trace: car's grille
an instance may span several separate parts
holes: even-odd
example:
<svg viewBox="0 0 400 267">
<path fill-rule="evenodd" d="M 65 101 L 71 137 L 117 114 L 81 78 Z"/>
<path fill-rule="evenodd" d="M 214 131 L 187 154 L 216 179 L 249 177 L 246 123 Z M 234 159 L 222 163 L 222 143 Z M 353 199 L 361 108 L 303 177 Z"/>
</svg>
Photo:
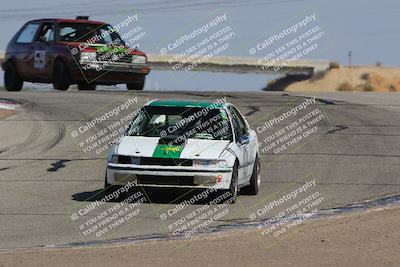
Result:
<svg viewBox="0 0 400 267">
<path fill-rule="evenodd" d="M 139 165 L 148 165 L 169 166 L 193 166 L 193 161 L 189 159 L 184 159 L 164 158 L 163 158 L 141 157 L 139 161 Z M 131 157 L 129 156 L 125 156 L 121 155 L 119 156 L 118 157 L 118 163 L 121 164 L 131 164 L 132 162 Z"/>
<path fill-rule="evenodd" d="M 186 159 L 163 158 L 155 158 L 145 157 L 140 159 L 140 165 L 151 165 L 170 166 L 191 166 L 193 165 L 192 160 Z"/>
<path fill-rule="evenodd" d="M 125 55 L 121 57 L 118 61 L 119 62 L 132 63 L 132 56 L 130 55 Z"/>
<path fill-rule="evenodd" d="M 132 63 L 132 56 L 130 55 L 123 55 L 118 53 L 114 53 L 107 52 L 103 53 L 97 53 L 97 59 L 100 61 L 112 61 L 117 62 Z M 115 55 L 115 59 L 113 58 Z"/>
<path fill-rule="evenodd" d="M 137 175 L 139 184 L 143 184 L 164 185 L 183 185 L 194 186 L 194 176 L 168 176 L 148 175 Z"/>
<path fill-rule="evenodd" d="M 118 163 L 121 164 L 131 164 L 131 157 L 129 156 L 120 156 L 122 155 L 118 156 Z"/>
</svg>

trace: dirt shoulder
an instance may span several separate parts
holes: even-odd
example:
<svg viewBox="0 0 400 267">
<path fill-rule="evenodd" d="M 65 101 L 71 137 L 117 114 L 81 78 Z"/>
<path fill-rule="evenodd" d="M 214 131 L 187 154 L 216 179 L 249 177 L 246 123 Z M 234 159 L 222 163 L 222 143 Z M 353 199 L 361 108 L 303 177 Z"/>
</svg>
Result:
<svg viewBox="0 0 400 267">
<path fill-rule="evenodd" d="M 2 120 L 14 114 L 21 105 L 21 103 L 15 102 L 15 101 L 3 98 L 0 98 L 0 120 Z M 4 88 L 0 87 L 0 91 L 4 90 L 2 89 Z"/>
<path fill-rule="evenodd" d="M 340 91 L 357 91 L 368 92 L 372 91 L 379 92 L 400 92 L 400 68 L 380 67 L 341 67 L 336 69 L 331 69 L 324 73 L 317 73 L 310 79 L 298 82 L 294 82 L 282 89 L 286 91 L 300 91 L 304 92 L 311 91 L 329 92 Z"/>
<path fill-rule="evenodd" d="M 89 248 L 57 249 L 10 252 L 0 253 L 0 266 L 190 266 L 319 266 L 398 266 L 400 259 L 400 233 L 399 229 L 400 215 L 400 206 L 383 209 L 372 210 L 315 220 L 311 222 L 294 234 L 284 235 L 281 241 L 268 248 L 264 245 L 266 240 L 260 240 L 261 235 L 257 230 L 243 231 L 209 237 L 198 237 L 191 241 L 155 241 L 126 245 L 118 245 Z"/>
<path fill-rule="evenodd" d="M 15 110 L 6 110 L 0 109 L 0 120 L 4 119 L 10 116 L 15 113 Z"/>
</svg>

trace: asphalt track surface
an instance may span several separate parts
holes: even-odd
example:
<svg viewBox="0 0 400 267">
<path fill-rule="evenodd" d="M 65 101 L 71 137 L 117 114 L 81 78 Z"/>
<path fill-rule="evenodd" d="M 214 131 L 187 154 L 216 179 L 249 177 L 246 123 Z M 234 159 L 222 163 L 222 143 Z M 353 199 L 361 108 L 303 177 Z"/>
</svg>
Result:
<svg viewBox="0 0 400 267">
<path fill-rule="evenodd" d="M 164 221 L 160 220 L 159 215 L 177 204 L 169 203 L 183 192 L 165 191 L 148 192 L 150 200 L 140 206 L 141 212 L 126 224 L 116 230 L 97 238 L 83 236 L 71 219 L 71 214 L 81 207 L 91 203 L 103 188 L 106 159 L 106 153 L 90 157 L 75 146 L 68 129 L 102 108 L 124 102 L 129 95 L 124 91 L 114 92 L 107 91 L 85 92 L 70 91 L 64 92 L 45 92 L 23 91 L 18 93 L 0 92 L 0 97 L 21 102 L 25 106 L 18 113 L 0 122 L 0 249 L 85 242 L 103 239 L 107 240 L 128 237 L 166 236 L 170 233 L 166 227 L 170 223 L 176 222 L 184 213 L 178 213 Z M 319 133 L 310 141 L 277 155 L 270 152 L 261 153 L 262 169 L 261 189 L 258 196 L 240 195 L 237 203 L 229 206 L 229 213 L 206 228 L 215 230 L 218 225 L 229 225 L 233 223 L 246 223 L 254 207 L 262 207 L 273 199 L 302 183 L 299 179 L 310 176 L 316 179 L 326 201 L 321 204 L 322 209 L 400 193 L 400 94 L 309 93 L 308 96 L 316 96 L 323 111 L 329 122 L 319 127 Z M 294 101 L 302 101 L 306 99 L 304 94 L 253 92 L 236 93 L 214 93 L 213 99 L 223 96 L 236 105 L 247 118 L 253 128 L 263 123 L 268 115 L 282 107 L 293 105 Z M 211 92 L 175 92 L 143 91 L 135 94 L 141 98 L 209 99 Z M 192 205 L 185 208 L 188 213 L 201 205 Z M 109 208 L 116 203 L 105 203 Z"/>
</svg>

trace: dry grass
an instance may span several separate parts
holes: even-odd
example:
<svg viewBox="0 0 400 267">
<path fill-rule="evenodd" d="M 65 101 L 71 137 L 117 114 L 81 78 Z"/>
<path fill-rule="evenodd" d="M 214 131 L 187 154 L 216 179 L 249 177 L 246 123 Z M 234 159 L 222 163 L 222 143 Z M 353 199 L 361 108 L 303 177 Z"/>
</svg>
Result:
<svg viewBox="0 0 400 267">
<path fill-rule="evenodd" d="M 330 62 L 329 65 L 329 69 L 336 69 L 340 68 L 340 64 L 337 62 Z"/>
<path fill-rule="evenodd" d="M 369 92 L 375 91 L 375 90 L 374 86 L 370 83 L 369 84 L 368 82 L 364 84 L 363 87 L 364 91 Z"/>
<path fill-rule="evenodd" d="M 292 84 L 287 87 L 287 91 L 324 91 L 328 92 L 339 91 L 365 91 L 372 92 L 370 91 L 379 92 L 400 92 L 400 68 L 376 67 L 355 67 L 351 68 L 347 67 L 340 67 L 342 68 L 328 70 L 322 78 L 316 79 L 310 79 L 306 81 L 297 82 Z"/>
<path fill-rule="evenodd" d="M 351 83 L 346 82 L 342 83 L 340 86 L 339 84 L 338 91 L 355 91 L 355 88 L 350 84 Z"/>
</svg>

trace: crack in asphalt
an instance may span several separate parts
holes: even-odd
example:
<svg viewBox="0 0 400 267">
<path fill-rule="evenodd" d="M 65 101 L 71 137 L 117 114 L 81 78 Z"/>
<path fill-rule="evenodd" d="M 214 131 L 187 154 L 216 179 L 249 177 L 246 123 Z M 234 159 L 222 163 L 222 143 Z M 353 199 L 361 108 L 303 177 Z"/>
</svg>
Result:
<svg viewBox="0 0 400 267">
<path fill-rule="evenodd" d="M 54 158 L 0 158 L 0 162 L 2 160 L 8 161 L 9 160 L 15 161 L 22 160 L 29 160 L 46 161 L 59 161 L 64 159 Z M 104 158 L 87 158 L 79 159 L 81 158 L 71 159 L 67 159 L 65 160 L 72 161 L 82 161 L 99 160 L 106 160 L 105 156 Z"/>
<path fill-rule="evenodd" d="M 336 129 L 331 129 L 333 130 L 328 131 L 325 133 L 323 134 L 330 134 L 335 133 L 339 131 L 346 130 L 344 129 L 349 129 L 349 127 L 341 125 L 337 125 L 336 127 L 335 125 Z"/>
<path fill-rule="evenodd" d="M 251 110 L 244 115 L 246 116 L 250 116 L 258 112 L 259 110 L 260 112 L 260 107 L 258 106 L 249 106 L 249 107 Z"/>
<path fill-rule="evenodd" d="M 54 163 L 51 163 L 51 164 L 53 167 L 47 169 L 48 172 L 55 172 L 62 168 L 66 167 L 64 163 L 69 162 L 71 161 L 69 160 L 60 160 Z"/>
</svg>

